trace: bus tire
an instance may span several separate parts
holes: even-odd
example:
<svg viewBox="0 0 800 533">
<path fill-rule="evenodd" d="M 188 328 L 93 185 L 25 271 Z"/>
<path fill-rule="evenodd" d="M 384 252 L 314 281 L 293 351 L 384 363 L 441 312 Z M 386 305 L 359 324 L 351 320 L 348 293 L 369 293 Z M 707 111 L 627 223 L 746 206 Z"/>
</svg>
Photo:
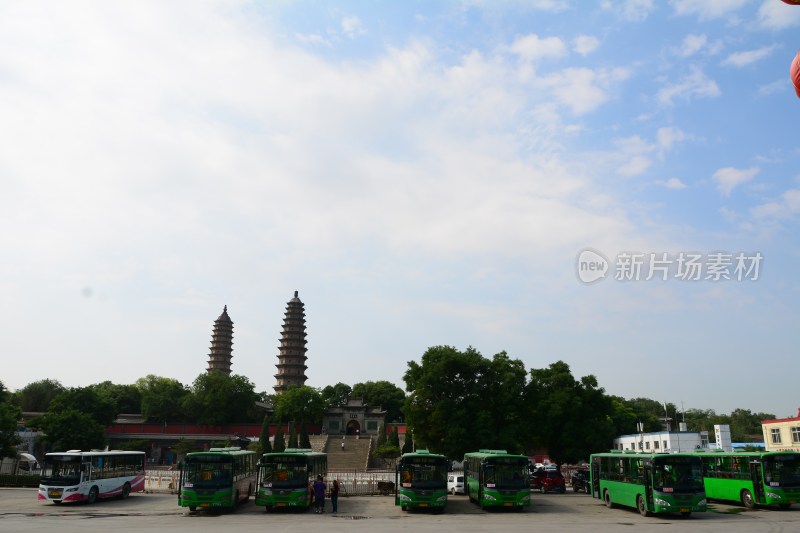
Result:
<svg viewBox="0 0 800 533">
<path fill-rule="evenodd" d="M 611 500 L 610 494 L 608 490 L 607 489 L 604 493 L 603 498 L 605 504 L 608 509 L 613 508 L 613 504 Z"/>
<path fill-rule="evenodd" d="M 89 504 L 93 504 L 97 501 L 99 492 L 97 486 L 93 486 L 90 490 L 87 497 L 87 503 Z"/>
<path fill-rule="evenodd" d="M 130 494 L 131 488 L 130 484 L 127 482 L 123 485 L 122 489 L 121 496 L 120 494 L 121 499 L 127 499 Z"/>
<path fill-rule="evenodd" d="M 265 506 L 265 511 L 266 513 L 270 513 L 272 510 L 272 506 L 268 505 Z"/>
<path fill-rule="evenodd" d="M 197 508 L 196 506 L 189 506 L 189 511 L 191 512 L 195 512 Z"/>
<path fill-rule="evenodd" d="M 755 503 L 752 494 L 748 489 L 744 489 L 741 494 L 741 501 L 744 506 L 748 509 L 755 509 Z"/>
<path fill-rule="evenodd" d="M 647 508 L 646 503 L 644 499 L 640 494 L 638 497 L 637 495 L 637 508 L 642 516 L 646 517 L 650 517 L 650 513 Z"/>
</svg>

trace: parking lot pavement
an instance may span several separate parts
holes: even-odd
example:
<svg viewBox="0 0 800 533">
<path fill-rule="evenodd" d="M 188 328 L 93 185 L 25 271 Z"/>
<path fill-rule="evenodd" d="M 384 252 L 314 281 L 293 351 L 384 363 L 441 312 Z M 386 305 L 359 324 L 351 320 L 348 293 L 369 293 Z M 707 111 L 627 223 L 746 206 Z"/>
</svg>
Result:
<svg viewBox="0 0 800 533">
<path fill-rule="evenodd" d="M 533 506 L 520 513 L 503 509 L 483 511 L 464 496 L 450 496 L 446 511 L 439 515 L 423 511 L 402 512 L 390 496 L 340 498 L 338 514 L 331 514 L 329 501 L 324 515 L 280 511 L 267 513 L 251 501 L 225 513 L 192 512 L 177 506 L 177 496 L 165 494 L 134 494 L 125 500 L 104 500 L 92 505 L 39 503 L 34 489 L 0 489 L 0 532 L 46 533 L 101 532 L 142 533 L 163 530 L 176 533 L 201 533 L 233 528 L 240 531 L 269 527 L 270 532 L 313 530 L 359 532 L 410 531 L 417 533 L 516 531 L 520 529 L 562 533 L 566 530 L 583 531 L 614 531 L 636 527 L 636 533 L 664 533 L 666 529 L 728 533 L 762 531 L 800 531 L 800 505 L 787 511 L 760 509 L 749 511 L 740 506 L 712 503 L 710 512 L 694 514 L 688 518 L 672 515 L 644 518 L 631 508 L 608 509 L 598 500 L 584 494 L 532 494 Z"/>
</svg>

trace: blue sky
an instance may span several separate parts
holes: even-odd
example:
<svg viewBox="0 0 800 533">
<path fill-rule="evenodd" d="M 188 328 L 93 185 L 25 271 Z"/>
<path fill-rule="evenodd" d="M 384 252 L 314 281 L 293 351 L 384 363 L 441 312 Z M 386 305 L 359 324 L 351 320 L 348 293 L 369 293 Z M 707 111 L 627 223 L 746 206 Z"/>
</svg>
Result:
<svg viewBox="0 0 800 533">
<path fill-rule="evenodd" d="M 610 395 L 647 398 L 725 414 L 739 408 L 785 416 L 797 413 L 797 373 L 800 182 L 799 103 L 789 79 L 789 66 L 800 45 L 800 9 L 775 0 L 571 1 L 567 0 L 448 2 L 6 2 L 0 5 L 0 178 L 2 188 L 0 286 L 5 362 L 0 380 L 12 391 L 46 377 L 74 387 L 110 380 L 123 385 L 151 373 L 190 384 L 206 367 L 213 323 L 226 304 L 234 326 L 233 370 L 271 393 L 284 309 L 296 289 L 307 308 L 309 386 L 388 380 L 402 387 L 405 368 L 431 345 L 473 346 L 487 357 L 504 350 L 533 369 L 564 360 L 577 378 L 593 373 Z M 650 257 L 665 257 L 674 270 L 681 254 L 696 254 L 707 269 L 712 255 L 762 257 L 757 273 L 740 280 L 680 279 L 672 269 L 665 279 L 616 279 L 622 253 Z M 578 255 L 588 248 L 607 260 L 607 276 L 589 284 L 581 282 Z"/>
</svg>

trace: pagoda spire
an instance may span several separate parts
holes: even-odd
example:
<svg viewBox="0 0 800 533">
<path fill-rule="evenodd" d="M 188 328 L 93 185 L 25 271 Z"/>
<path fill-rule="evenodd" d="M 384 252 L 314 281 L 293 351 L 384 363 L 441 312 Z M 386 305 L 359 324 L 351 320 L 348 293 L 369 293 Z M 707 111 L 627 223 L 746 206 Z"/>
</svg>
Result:
<svg viewBox="0 0 800 533">
<path fill-rule="evenodd" d="M 225 305 L 222 313 L 214 323 L 212 338 L 209 356 L 208 372 L 220 372 L 231 375 L 231 368 L 233 337 L 233 323 L 227 313 L 227 306 Z"/>
<path fill-rule="evenodd" d="M 298 291 L 295 291 L 292 299 L 287 303 L 279 349 L 276 378 L 275 393 L 279 394 L 284 391 L 290 386 L 303 386 L 307 378 L 305 372 L 307 368 L 306 364 L 306 333 L 304 305 L 298 296 Z"/>
</svg>

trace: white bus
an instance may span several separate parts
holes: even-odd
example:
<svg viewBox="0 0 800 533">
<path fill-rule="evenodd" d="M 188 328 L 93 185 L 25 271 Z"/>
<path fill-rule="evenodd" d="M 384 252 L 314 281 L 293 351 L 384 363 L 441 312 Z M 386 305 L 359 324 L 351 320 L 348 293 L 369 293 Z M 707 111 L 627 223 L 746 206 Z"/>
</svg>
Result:
<svg viewBox="0 0 800 533">
<path fill-rule="evenodd" d="M 99 498 L 107 498 L 116 497 L 125 498 L 132 492 L 140 492 L 144 490 L 145 478 L 145 452 L 127 451 L 99 451 L 83 452 L 79 450 L 70 450 L 66 452 L 54 453 L 47 453 L 44 460 L 38 494 L 38 500 L 52 502 L 59 504 L 63 502 L 84 502 L 93 503 Z"/>
</svg>

